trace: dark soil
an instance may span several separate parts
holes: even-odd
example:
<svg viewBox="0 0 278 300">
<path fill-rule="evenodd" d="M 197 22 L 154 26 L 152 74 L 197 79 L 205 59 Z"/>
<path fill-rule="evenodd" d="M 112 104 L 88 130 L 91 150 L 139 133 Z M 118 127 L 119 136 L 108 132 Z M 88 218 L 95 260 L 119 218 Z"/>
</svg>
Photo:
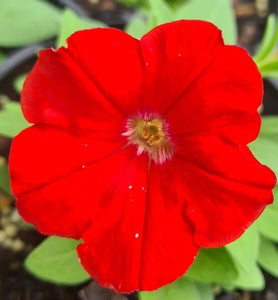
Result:
<svg viewBox="0 0 278 300">
<path fill-rule="evenodd" d="M 128 295 L 120 295 L 101 287 L 94 282 L 89 283 L 73 287 L 69 287 L 42 282 L 26 272 L 23 266 L 24 259 L 30 250 L 42 241 L 45 237 L 33 230 L 19 230 L 14 238 L 23 242 L 24 246 L 22 249 L 16 251 L 0 245 L 0 300 L 112 300 L 137 300 L 136 294 Z M 233 0 L 239 31 L 239 35 L 238 44 L 247 49 L 252 55 L 260 42 L 264 30 L 266 18 L 266 12 L 264 7 L 256 9 L 254 0 Z M 132 10 L 124 7 L 111 0 L 104 0 L 96 1 L 82 0 L 69 1 L 67 0 L 48 0 L 60 7 L 70 3 L 76 5 L 77 12 L 81 15 L 95 18 L 112 26 L 122 29 L 132 14 Z M 266 282 L 266 288 L 261 292 L 240 291 L 231 293 L 224 293 L 217 296 L 217 300 L 278 300 L 278 280 L 268 274 L 265 274 Z M 0 78 L 0 95 L 4 95 L 13 100 L 19 101 L 19 96 L 13 87 L 13 81 L 19 75 L 30 71 L 36 60 L 35 54 L 23 60 L 13 68 L 3 73 Z M 278 114 L 278 85 L 276 81 L 265 81 L 264 114 Z M 0 136 L 0 156 L 8 158 L 11 140 Z M 4 214 L 5 205 L 13 210 L 13 203 L 7 196 L 0 192 L 0 204 L 7 203 L 4 205 L 0 205 L 0 221 Z M 11 55 L 19 49 L 0 49 L 6 53 Z M 271 1 L 272 11 L 277 9 L 277 1 Z M 47 41 L 48 47 L 54 45 L 54 41 Z"/>
</svg>

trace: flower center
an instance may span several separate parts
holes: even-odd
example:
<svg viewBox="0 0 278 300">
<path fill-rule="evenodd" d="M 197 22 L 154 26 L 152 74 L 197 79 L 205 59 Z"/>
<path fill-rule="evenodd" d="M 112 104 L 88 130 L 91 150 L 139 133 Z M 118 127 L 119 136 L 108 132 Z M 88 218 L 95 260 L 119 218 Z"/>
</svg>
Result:
<svg viewBox="0 0 278 300">
<path fill-rule="evenodd" d="M 144 152 L 148 153 L 151 159 L 158 163 L 162 164 L 165 160 L 173 158 L 174 149 L 172 143 L 170 142 L 165 121 L 160 118 L 156 117 L 152 119 L 145 120 L 146 118 L 133 117 L 128 119 L 126 126 L 127 130 L 123 135 L 127 136 L 130 143 L 134 144 L 138 147 L 137 154 L 139 155 Z"/>
<path fill-rule="evenodd" d="M 137 134 L 139 138 L 143 142 L 148 146 L 152 146 L 157 145 L 161 143 L 165 137 L 165 136 L 162 130 L 162 121 L 159 119 L 154 119 L 148 122 L 139 119 L 138 123 L 137 124 Z"/>
</svg>

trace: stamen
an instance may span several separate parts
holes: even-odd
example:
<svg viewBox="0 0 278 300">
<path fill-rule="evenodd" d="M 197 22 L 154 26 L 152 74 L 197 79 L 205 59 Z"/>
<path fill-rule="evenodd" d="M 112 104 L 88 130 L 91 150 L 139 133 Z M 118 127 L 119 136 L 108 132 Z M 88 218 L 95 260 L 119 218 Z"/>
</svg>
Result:
<svg viewBox="0 0 278 300">
<path fill-rule="evenodd" d="M 169 140 L 167 133 L 167 129 L 163 120 L 159 118 L 154 118 L 150 120 L 146 121 L 141 118 L 136 117 L 128 119 L 126 127 L 127 131 L 123 135 L 127 136 L 130 142 L 138 147 L 137 154 L 138 156 L 144 152 L 148 152 L 149 156 L 157 163 L 161 164 L 166 160 L 172 158 L 174 151 L 172 144 Z"/>
</svg>

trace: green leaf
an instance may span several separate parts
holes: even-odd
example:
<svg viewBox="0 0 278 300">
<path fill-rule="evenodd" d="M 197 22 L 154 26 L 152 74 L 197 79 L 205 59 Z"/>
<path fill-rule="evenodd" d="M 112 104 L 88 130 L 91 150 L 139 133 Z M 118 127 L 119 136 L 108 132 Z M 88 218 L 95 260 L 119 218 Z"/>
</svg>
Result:
<svg viewBox="0 0 278 300">
<path fill-rule="evenodd" d="M 197 281 L 204 282 L 209 282 L 222 283 L 229 282 L 237 277 L 237 271 L 232 259 L 228 251 L 223 247 L 218 248 L 214 248 L 208 249 L 201 248 L 193 264 L 190 268 L 185 275 L 186 277 Z"/>
<path fill-rule="evenodd" d="M 118 2 L 126 6 L 137 7 L 141 7 L 146 8 L 148 0 L 115 0 Z M 167 3 L 174 8 L 178 8 L 180 4 L 181 4 L 188 0 L 167 0 Z"/>
<path fill-rule="evenodd" d="M 274 200 L 272 205 L 277 211 L 278 209 L 278 185 L 276 185 L 273 190 Z"/>
<path fill-rule="evenodd" d="M 278 37 L 278 22 L 276 22 L 276 19 L 274 14 L 270 14 L 268 18 L 265 31 L 264 34 L 261 44 L 254 57 L 255 62 L 259 65 L 262 60 L 268 56 L 271 52 L 276 44 Z"/>
<path fill-rule="evenodd" d="M 215 298 L 213 289 L 212 284 L 198 282 L 194 282 L 198 290 L 199 295 L 201 300 L 214 300 Z"/>
<path fill-rule="evenodd" d="M 57 237 L 53 236 L 47 238 L 36 248 L 30 253 L 25 261 L 25 266 L 27 270 L 35 276 L 43 280 L 59 284 L 71 285 L 83 283 L 91 278 L 82 267 L 77 257 L 76 247 L 79 243 L 78 241 L 71 239 Z"/>
<path fill-rule="evenodd" d="M 246 271 L 248 271 L 253 268 L 254 265 L 257 259 L 259 248 L 259 236 L 257 230 L 255 226 L 250 226 L 245 232 L 242 236 L 235 241 L 225 246 L 228 251 L 231 255 L 234 260 L 235 261 Z"/>
<path fill-rule="evenodd" d="M 255 141 L 248 145 L 250 149 L 254 155 L 262 164 L 267 166 L 272 169 L 275 173 L 277 176 L 278 172 L 278 154 L 277 156 L 278 150 L 278 135 L 276 134 L 270 134 L 272 135 L 264 136 L 259 136 Z"/>
<path fill-rule="evenodd" d="M 8 165 L 4 159 L 0 157 L 0 189 L 9 194 L 13 194 L 12 193 L 10 185 L 10 178 L 9 174 Z"/>
<path fill-rule="evenodd" d="M 278 116 L 263 116 L 262 118 L 262 122 L 260 130 L 260 136 L 264 136 L 266 135 L 275 133 L 278 134 Z"/>
<path fill-rule="evenodd" d="M 81 18 L 75 14 L 75 13 L 68 9 L 66 9 L 63 14 L 62 17 L 62 24 L 58 37 L 56 45 L 56 49 L 62 46 L 66 46 L 66 40 L 70 35 L 79 30 L 89 29 L 94 28 L 102 27 L 103 28 L 107 27 L 105 24 L 99 21 L 85 18 Z"/>
<path fill-rule="evenodd" d="M 144 16 L 140 14 L 141 15 L 137 14 L 132 18 L 130 20 L 127 24 L 124 31 L 133 37 L 139 39 L 145 34 L 148 32 L 146 21 L 145 23 L 143 19 Z"/>
<path fill-rule="evenodd" d="M 4 47 L 16 47 L 26 45 L 32 43 L 42 41 L 54 37 L 58 32 L 60 24 L 60 15 L 59 11 L 56 7 L 45 1 L 33 0 L 23 0 L 0 0 L 0 45 Z"/>
<path fill-rule="evenodd" d="M 276 277 L 278 277 L 278 251 L 277 246 L 270 241 L 262 237 L 261 240 L 259 251 L 258 261 L 261 267 L 266 271 Z"/>
<path fill-rule="evenodd" d="M 278 79 L 278 69 L 274 70 L 268 71 L 261 71 L 260 69 L 261 75 L 264 79 L 265 78 L 271 78 Z"/>
<path fill-rule="evenodd" d="M 118 2 L 126 6 L 143 6 L 146 2 L 146 0 L 115 0 Z"/>
<path fill-rule="evenodd" d="M 265 78 L 277 78 L 278 76 L 278 61 L 275 57 L 275 59 L 267 61 L 264 61 L 258 64 L 259 71 L 260 71 L 262 76 Z"/>
<path fill-rule="evenodd" d="M 0 51 L 0 66 L 5 59 L 5 54 L 4 53 Z"/>
<path fill-rule="evenodd" d="M 278 208 L 277 204 L 275 205 L 271 205 L 267 207 L 266 208 L 263 212 L 261 216 L 256 220 L 255 224 L 259 232 L 264 236 L 273 241 L 278 242 Z M 277 196 L 277 187 L 276 185 L 275 190 L 276 195 Z M 275 196 L 277 202 L 278 200 Z"/>
<path fill-rule="evenodd" d="M 256 158 L 263 164 L 269 167 L 278 175 L 278 132 L 277 127 L 278 129 L 278 117 L 262 117 L 262 123 L 261 132 L 257 139 L 253 142 L 248 145 L 250 149 Z"/>
<path fill-rule="evenodd" d="M 28 74 L 23 74 L 19 75 L 14 81 L 13 83 L 14 89 L 18 92 L 16 93 L 20 94 L 23 88 L 23 85 Z"/>
<path fill-rule="evenodd" d="M 174 300 L 172 299 L 179 300 L 206 300 L 202 298 L 201 299 L 197 288 L 195 284 L 191 281 L 184 278 L 181 278 L 176 281 L 155 291 L 151 292 L 140 292 L 139 295 L 139 299 L 142 300 Z"/>
<path fill-rule="evenodd" d="M 148 23 L 147 25 L 148 31 L 155 27 L 164 23 L 170 22 L 174 20 L 174 15 L 173 11 L 168 4 L 168 3 L 163 0 L 148 0 L 149 5 L 150 9 L 148 13 Z"/>
<path fill-rule="evenodd" d="M 1 135 L 12 138 L 18 134 L 19 132 L 28 127 L 31 126 L 24 118 L 21 109 L 20 104 L 17 102 L 9 101 L 4 104 L 3 110 L 0 111 L 0 135 Z"/>
<path fill-rule="evenodd" d="M 255 263 L 248 271 L 243 270 L 240 266 L 237 268 L 239 276 L 236 280 L 232 282 L 232 285 L 236 288 L 255 291 L 261 290 L 264 288 L 265 284 L 264 277 L 261 270 L 260 269 Z"/>
<path fill-rule="evenodd" d="M 222 30 L 223 37 L 226 44 L 236 44 L 237 38 L 237 28 L 234 13 L 232 6 L 231 1 L 227 0 L 189 0 L 177 10 L 175 17 L 176 20 L 182 19 L 201 20 L 208 21 L 214 23 L 218 28 Z"/>
</svg>

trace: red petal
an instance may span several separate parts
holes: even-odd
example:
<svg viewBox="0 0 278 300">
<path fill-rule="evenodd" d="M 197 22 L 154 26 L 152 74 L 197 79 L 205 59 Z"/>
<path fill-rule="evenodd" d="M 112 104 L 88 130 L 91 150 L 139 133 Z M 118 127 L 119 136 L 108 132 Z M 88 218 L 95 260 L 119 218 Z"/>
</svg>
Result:
<svg viewBox="0 0 278 300">
<path fill-rule="evenodd" d="M 27 78 L 24 87 L 21 98 L 21 105 L 25 118 L 31 123 L 43 123 L 52 124 L 68 128 L 79 128 L 93 130 L 102 130 L 111 128 L 113 123 L 122 123 L 125 116 L 107 100 L 76 61 L 72 57 L 67 49 L 61 48 L 57 52 L 53 50 L 44 50 L 40 52 L 39 58 L 35 66 Z"/>
<path fill-rule="evenodd" d="M 53 234 L 71 237 L 80 237 L 93 211 L 97 209 L 100 198 L 98 191 L 105 189 L 108 180 L 121 164 L 117 162 L 111 165 L 109 164 L 113 156 L 109 156 L 125 145 L 125 139 L 112 139 L 100 134 L 84 131 L 75 135 L 53 128 L 36 125 L 27 129 L 15 138 L 12 147 L 10 157 L 10 164 L 11 184 L 17 200 L 17 206 L 20 213 L 26 221 L 35 224 L 40 231 L 46 234 Z"/>
<path fill-rule="evenodd" d="M 194 242 L 192 236 L 192 231 L 187 220 L 183 219 L 184 213 L 185 203 L 181 201 L 178 204 L 175 197 L 171 192 L 166 179 L 169 175 L 168 170 L 164 165 L 157 165 L 151 164 L 148 182 L 148 196 L 146 206 L 146 210 L 141 259 L 141 273 L 140 290 L 152 290 L 158 288 L 175 280 L 184 274 L 193 262 L 198 252 L 199 248 Z"/>
<path fill-rule="evenodd" d="M 267 204 L 271 204 L 273 200 L 272 189 L 277 181 L 272 171 L 258 163 L 246 147 L 236 147 L 222 142 L 216 139 L 203 138 L 203 140 L 192 140 L 192 144 L 188 144 L 188 151 L 184 152 L 183 156 L 176 155 L 173 164 L 176 168 L 172 170 L 172 173 L 176 172 L 178 179 L 173 176 L 173 181 L 182 186 L 176 193 L 179 200 L 187 203 L 185 218 L 190 220 L 194 228 L 194 238 L 197 245 L 204 247 L 218 247 L 226 244 L 238 238 L 245 230 L 261 213 Z"/>
<path fill-rule="evenodd" d="M 138 161 L 134 160 L 127 171 L 123 180 L 126 184 L 130 184 L 132 188 L 128 190 L 116 187 L 115 196 L 105 211 L 92 223 L 92 227 L 82 237 L 85 243 L 78 246 L 78 252 L 84 267 L 100 284 L 118 291 L 127 293 L 137 290 L 153 290 L 171 282 L 184 274 L 193 261 L 199 249 L 193 242 L 191 231 L 183 219 L 183 214 L 181 205 L 175 205 L 163 197 L 162 191 L 165 187 L 165 182 L 161 180 L 159 169 L 154 164 L 150 168 L 147 193 L 144 185 L 147 170 L 142 170 L 141 156 Z"/>
<path fill-rule="evenodd" d="M 176 104 L 167 114 L 166 118 L 171 126 L 171 131 L 175 140 L 179 143 L 182 138 L 187 135 L 206 130 L 207 134 L 213 134 L 220 137 L 224 140 L 237 144 L 245 144 L 255 139 L 259 132 L 260 120 L 257 110 L 262 100 L 262 81 L 261 76 L 255 64 L 245 50 L 232 46 L 226 46 L 194 82 Z"/>
<path fill-rule="evenodd" d="M 162 25 L 157 27 L 145 35 L 140 41 L 144 65 L 144 78 L 145 80 L 143 104 L 146 110 L 155 108 L 157 112 L 162 114 L 168 110 L 183 94 L 190 85 L 194 82 L 213 60 L 223 48 L 223 42 L 220 30 L 210 23 L 202 21 L 187 21 L 183 20 Z"/>
<path fill-rule="evenodd" d="M 195 135 L 197 134 L 184 138 L 184 144 L 178 146 L 177 151 L 187 162 L 211 174 L 244 184 L 268 189 L 272 189 L 275 182 L 275 177 L 272 171 L 266 167 L 261 165 L 254 157 L 247 146 L 235 146 L 223 141 L 217 137 L 204 134 Z"/>
<path fill-rule="evenodd" d="M 142 80 L 142 66 L 140 48 L 138 41 L 120 30 L 112 29 L 95 29 L 91 30 L 80 31 L 71 36 L 68 40 L 68 51 L 73 58 L 96 86 L 101 93 L 116 107 L 126 115 L 136 114 L 141 100 Z"/>
</svg>

